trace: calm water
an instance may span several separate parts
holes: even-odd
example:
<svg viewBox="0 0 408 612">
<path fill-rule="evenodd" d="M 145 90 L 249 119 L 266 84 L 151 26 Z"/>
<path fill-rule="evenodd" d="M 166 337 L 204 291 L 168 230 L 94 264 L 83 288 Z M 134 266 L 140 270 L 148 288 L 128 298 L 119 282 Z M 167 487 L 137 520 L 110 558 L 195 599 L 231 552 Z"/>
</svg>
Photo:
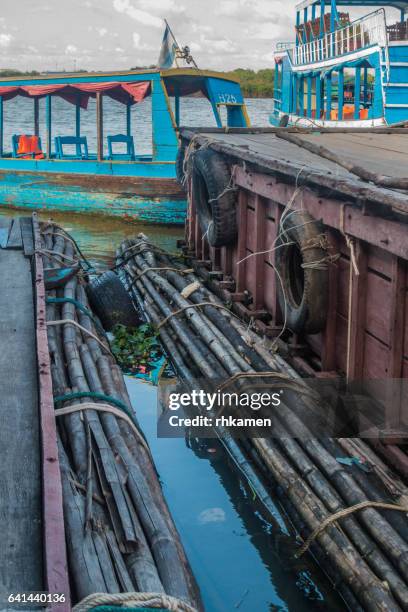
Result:
<svg viewBox="0 0 408 612">
<path fill-rule="evenodd" d="M 26 98 L 18 97 L 4 103 L 4 151 L 11 151 L 11 138 L 14 133 L 33 133 L 33 100 Z M 147 98 L 139 104 L 133 106 L 131 111 L 132 121 L 132 132 L 134 139 L 136 152 L 140 154 L 148 154 L 152 152 L 151 115 L 151 99 Z M 193 125 L 216 126 L 209 101 L 201 98 L 186 98 L 181 100 L 181 125 Z M 57 97 L 52 99 L 52 119 L 53 131 L 52 136 L 74 135 L 75 131 L 75 106 Z M 124 105 L 107 98 L 104 102 L 104 120 L 105 152 L 106 154 L 106 135 L 126 132 L 126 117 Z M 81 110 L 81 135 L 86 136 L 90 152 L 96 152 L 96 104 L 94 99 L 89 99 L 88 110 Z M 268 99 L 247 99 L 248 110 L 252 124 L 258 126 L 268 125 L 268 117 L 272 109 L 272 101 Z M 45 144 L 45 99 L 40 99 L 40 134 Z"/>
<path fill-rule="evenodd" d="M 307 612 L 317 610 L 337 611 L 345 609 L 321 573 L 307 558 L 294 562 L 293 545 L 261 515 L 256 501 L 246 490 L 223 450 L 212 441 L 209 447 L 191 450 L 182 439 L 158 439 L 156 435 L 157 400 L 155 387 L 128 377 L 127 384 L 135 411 L 150 444 L 166 497 L 202 593 L 205 609 L 209 612 L 257 612 L 280 611 Z M 125 237 L 144 232 L 157 243 L 169 250 L 175 250 L 177 239 L 182 237 L 182 229 L 145 226 L 114 218 L 51 213 L 53 218 L 69 231 L 98 270 L 106 269 L 114 262 L 114 250 Z M 31 118 L 32 104 L 28 99 L 13 100 L 15 114 L 11 115 L 11 105 L 5 105 L 6 143 L 13 133 L 32 130 Z M 140 152 L 148 152 L 152 142 L 146 127 L 149 111 L 149 100 L 132 109 L 135 141 Z M 66 103 L 56 100 L 54 104 L 55 134 L 71 134 L 75 110 Z M 194 115 L 196 119 L 193 123 L 212 125 L 210 112 L 205 107 L 205 100 L 186 100 L 182 108 L 183 124 Z M 248 107 L 253 124 L 266 125 L 271 105 L 271 100 L 248 100 Z M 123 107 L 113 104 L 105 110 L 105 134 L 118 132 L 119 113 L 123 112 L 123 130 L 125 123 Z M 88 136 L 91 151 L 94 146 L 94 107 L 91 100 L 89 111 L 83 113 L 82 133 Z M 22 214 L 17 211 L 0 210 L 0 216 Z M 50 216 L 43 212 L 39 216 L 46 220 Z"/>
</svg>

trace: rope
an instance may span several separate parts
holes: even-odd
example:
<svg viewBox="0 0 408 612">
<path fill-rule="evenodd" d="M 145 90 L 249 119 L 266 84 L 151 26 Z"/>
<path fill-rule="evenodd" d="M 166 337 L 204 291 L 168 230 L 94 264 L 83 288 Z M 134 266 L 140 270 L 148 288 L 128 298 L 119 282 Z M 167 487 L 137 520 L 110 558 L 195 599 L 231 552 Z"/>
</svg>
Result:
<svg viewBox="0 0 408 612">
<path fill-rule="evenodd" d="M 57 304 L 70 303 L 74 305 L 84 314 L 89 317 L 98 329 L 105 335 L 105 333 L 100 323 L 89 309 L 86 308 L 82 303 L 77 300 L 73 298 L 66 297 L 54 298 L 49 297 L 45 299 L 47 304 Z"/>
<path fill-rule="evenodd" d="M 75 326 L 83 332 L 98 342 L 103 349 L 109 354 L 114 357 L 109 347 L 102 342 L 97 336 L 74 320 L 70 319 L 62 319 L 60 320 L 47 321 L 47 326 L 56 326 L 64 324 L 70 324 Z"/>
<path fill-rule="evenodd" d="M 120 400 L 111 396 L 102 393 L 90 391 L 84 392 L 74 392 L 56 396 L 54 398 L 54 403 L 59 403 L 68 401 L 76 399 L 88 398 L 92 398 L 108 402 L 113 405 L 117 407 L 125 413 L 133 420 L 133 416 L 128 407 Z"/>
<path fill-rule="evenodd" d="M 87 258 L 84 255 L 75 239 L 61 226 L 52 220 L 48 220 L 44 227 L 51 226 L 57 227 L 61 231 L 63 236 L 73 244 L 79 255 L 84 262 L 88 267 L 88 271 L 93 272 L 95 271 L 94 268 Z M 54 232 L 54 235 L 61 235 L 60 232 Z M 44 234 L 47 232 L 43 232 Z"/>
<path fill-rule="evenodd" d="M 205 301 L 207 302 L 203 302 L 184 306 L 171 313 L 157 325 L 156 329 L 158 330 L 164 325 L 174 316 L 176 316 L 181 313 L 191 308 L 198 308 L 204 306 L 210 306 L 224 310 L 228 312 L 232 316 L 236 316 L 230 311 L 231 310 L 224 305 Z"/>
<path fill-rule="evenodd" d="M 340 211 L 340 220 L 339 229 L 346 241 L 347 246 L 350 251 L 349 280 L 348 293 L 348 312 L 347 335 L 346 362 L 346 377 L 348 381 L 350 377 L 351 347 L 352 325 L 352 306 L 353 284 L 353 269 L 355 275 L 359 276 L 359 270 L 357 264 L 355 253 L 355 244 L 354 239 L 351 238 L 346 234 L 344 225 L 345 209 L 345 204 L 342 204 Z"/>
<path fill-rule="evenodd" d="M 87 402 L 72 405 L 55 410 L 55 416 L 58 417 L 85 410 L 94 410 L 98 412 L 108 412 L 125 421 L 131 428 L 141 442 L 144 447 L 150 455 L 150 449 L 143 435 L 136 425 L 133 419 L 128 416 L 128 412 L 124 413 L 122 407 L 120 410 L 111 405 L 102 403 Z M 54 401 L 64 401 L 57 397 Z M 111 397 L 109 401 L 113 401 Z"/>
<path fill-rule="evenodd" d="M 41 248 L 42 249 L 37 249 L 33 252 L 36 254 L 44 255 L 45 256 L 55 260 L 60 264 L 62 262 L 57 259 L 58 257 L 64 260 L 64 259 L 68 261 L 73 264 L 77 264 L 77 260 L 63 254 L 58 253 L 55 251 L 47 249 Z"/>
<path fill-rule="evenodd" d="M 320 534 L 323 531 L 334 522 L 355 512 L 367 508 L 376 508 L 399 511 L 408 513 L 408 507 L 398 505 L 384 502 L 368 501 L 364 501 L 335 513 L 326 518 L 309 536 L 302 546 L 299 552 L 295 553 L 297 558 L 301 556 L 307 551 L 311 544 Z"/>
<path fill-rule="evenodd" d="M 141 608 L 146 607 L 154 609 L 163 608 L 171 612 L 197 612 L 197 610 L 181 599 L 162 593 L 149 593 L 135 592 L 133 593 L 121 593 L 117 594 L 99 593 L 95 593 L 87 596 L 83 600 L 73 607 L 73 612 L 88 612 L 98 606 L 103 605 L 115 605 L 128 604 L 134 608 Z"/>
</svg>

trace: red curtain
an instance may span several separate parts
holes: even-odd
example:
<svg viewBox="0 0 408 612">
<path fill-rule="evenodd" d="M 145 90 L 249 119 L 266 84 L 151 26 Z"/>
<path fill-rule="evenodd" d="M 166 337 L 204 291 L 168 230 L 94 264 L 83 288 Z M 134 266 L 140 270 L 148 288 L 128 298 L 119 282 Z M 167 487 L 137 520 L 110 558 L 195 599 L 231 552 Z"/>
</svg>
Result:
<svg viewBox="0 0 408 612">
<path fill-rule="evenodd" d="M 129 102 L 133 104 L 141 101 L 150 94 L 150 81 L 139 81 L 126 83 L 117 82 L 101 83 L 86 83 L 64 84 L 42 85 L 16 86 L 0 86 L 0 95 L 6 100 L 11 99 L 18 95 L 35 98 L 53 94 L 61 97 L 71 103 L 75 104 L 79 98 L 81 108 L 87 109 L 89 97 L 95 97 L 97 93 L 103 93 L 115 100 L 125 104 Z"/>
</svg>

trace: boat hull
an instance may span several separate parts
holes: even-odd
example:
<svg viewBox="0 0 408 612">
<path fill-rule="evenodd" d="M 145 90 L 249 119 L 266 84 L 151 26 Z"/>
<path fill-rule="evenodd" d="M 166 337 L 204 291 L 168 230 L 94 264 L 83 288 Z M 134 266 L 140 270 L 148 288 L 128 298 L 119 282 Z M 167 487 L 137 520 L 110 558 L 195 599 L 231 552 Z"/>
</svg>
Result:
<svg viewBox="0 0 408 612">
<path fill-rule="evenodd" d="M 161 177 L 123 176 L 70 173 L 36 172 L 0 169 L 0 205 L 15 208 L 26 208 L 40 210 L 60 211 L 91 214 L 102 214 L 125 217 L 146 223 L 167 224 L 184 224 L 186 212 L 185 195 L 174 177 Z"/>
</svg>

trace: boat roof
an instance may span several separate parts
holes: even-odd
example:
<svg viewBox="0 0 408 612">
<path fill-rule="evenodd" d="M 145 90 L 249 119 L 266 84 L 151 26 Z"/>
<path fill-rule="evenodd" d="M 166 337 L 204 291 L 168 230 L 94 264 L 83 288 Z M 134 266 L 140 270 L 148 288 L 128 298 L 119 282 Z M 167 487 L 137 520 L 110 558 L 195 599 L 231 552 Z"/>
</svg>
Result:
<svg viewBox="0 0 408 612">
<path fill-rule="evenodd" d="M 375 7 L 379 8 L 384 7 L 392 7 L 402 11 L 406 11 L 408 7 L 408 1 L 404 0 L 336 0 L 336 6 L 342 6 Z M 296 5 L 296 11 L 299 11 L 313 5 L 320 5 L 320 0 L 304 0 Z M 323 0 L 325 5 L 331 6 L 331 0 Z"/>
<path fill-rule="evenodd" d="M 47 73 L 36 75 L 26 75 L 2 76 L 0 71 L 0 85 L 39 85 L 68 84 L 78 82 L 114 82 L 138 80 L 150 80 L 158 74 L 170 84 L 176 80 L 181 84 L 184 83 L 188 86 L 189 93 L 200 92 L 205 78 L 210 78 L 239 83 L 238 79 L 236 79 L 227 74 L 220 72 L 195 68 L 175 68 L 164 70 L 154 68 L 150 69 L 140 69 L 125 71 L 69 73 L 70 72 L 54 73 Z M 181 91 L 182 95 L 188 95 Z"/>
</svg>

